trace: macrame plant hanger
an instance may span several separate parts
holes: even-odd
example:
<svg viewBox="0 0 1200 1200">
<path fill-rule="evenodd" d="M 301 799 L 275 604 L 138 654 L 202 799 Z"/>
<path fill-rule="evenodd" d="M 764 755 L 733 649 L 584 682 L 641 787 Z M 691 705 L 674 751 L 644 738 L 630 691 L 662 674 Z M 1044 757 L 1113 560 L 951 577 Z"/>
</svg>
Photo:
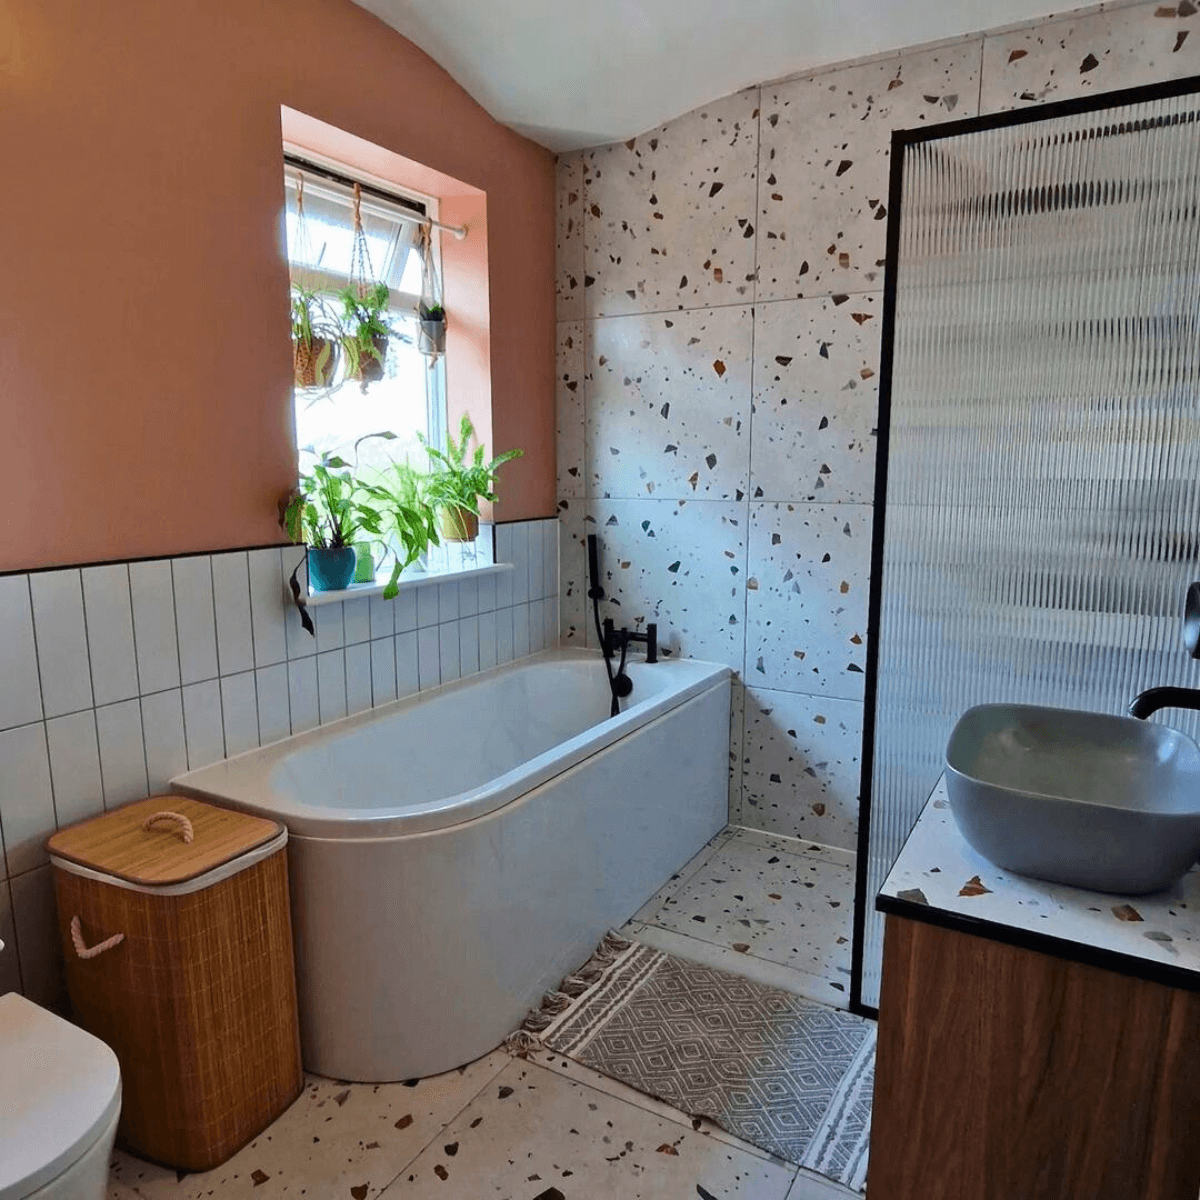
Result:
<svg viewBox="0 0 1200 1200">
<path fill-rule="evenodd" d="M 332 387 L 338 359 L 339 333 L 337 324 L 320 289 L 320 281 L 312 271 L 312 267 L 319 267 L 325 246 L 315 261 L 304 205 L 304 175 L 297 172 L 295 241 L 290 276 L 293 330 L 294 382 L 296 387 L 311 391 L 326 392 Z"/>
<path fill-rule="evenodd" d="M 347 354 L 347 377 L 359 380 L 364 392 L 368 383 L 382 379 L 390 333 L 386 320 L 389 292 L 387 284 L 375 279 L 367 240 L 362 224 L 360 184 L 355 183 L 353 205 L 354 229 L 349 277 L 349 293 L 354 302 L 347 300 L 345 315 L 350 327 L 345 331 L 343 346 Z"/>
<path fill-rule="evenodd" d="M 432 224 L 427 219 L 421 226 L 419 235 L 422 258 L 422 278 L 419 313 L 419 332 L 418 349 L 429 359 L 428 366 L 432 370 L 445 350 L 446 318 L 441 283 L 437 272 L 433 249 Z"/>
</svg>

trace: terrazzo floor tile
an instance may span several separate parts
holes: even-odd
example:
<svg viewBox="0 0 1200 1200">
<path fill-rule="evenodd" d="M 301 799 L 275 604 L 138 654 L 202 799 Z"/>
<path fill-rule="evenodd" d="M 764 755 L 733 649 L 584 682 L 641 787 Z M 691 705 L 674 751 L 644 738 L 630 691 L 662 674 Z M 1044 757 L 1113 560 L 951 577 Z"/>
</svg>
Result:
<svg viewBox="0 0 1200 1200">
<path fill-rule="evenodd" d="M 503 1049 L 464 1067 L 414 1084 L 350 1084 L 309 1076 L 299 1099 L 277 1121 L 224 1165 L 208 1172 L 183 1175 L 117 1151 L 110 1176 L 115 1183 L 132 1189 L 143 1200 L 198 1200 L 216 1197 L 226 1200 L 252 1196 L 259 1200 L 283 1196 L 364 1200 L 378 1196 L 464 1106 L 512 1061 Z"/>
<path fill-rule="evenodd" d="M 988 113 L 1188 76 L 1200 72 L 1200 16 L 1194 3 L 1138 4 L 1106 11 L 1085 12 L 1054 22 L 1037 23 L 1034 27 L 985 37 L 983 53 L 983 77 L 980 112 Z"/>
<path fill-rule="evenodd" d="M 725 843 L 731 837 L 735 835 L 735 830 L 728 826 L 711 839 L 704 847 L 676 872 L 669 879 L 634 915 L 631 920 L 636 921 L 647 919 L 653 914 L 658 912 L 666 903 Z"/>
<path fill-rule="evenodd" d="M 852 851 L 857 841 L 863 706 L 862 702 L 750 687 L 746 691 L 742 824 Z"/>
<path fill-rule="evenodd" d="M 797 1170 L 738 1149 L 531 1062 L 514 1060 L 399 1177 L 384 1194 L 390 1200 L 460 1197 L 476 1200 L 658 1200 L 665 1197 L 711 1196 L 720 1200 L 785 1200 Z"/>
<path fill-rule="evenodd" d="M 786 1200 L 861 1200 L 859 1193 L 846 1189 L 826 1178 L 801 1169 L 798 1173 Z"/>
<path fill-rule="evenodd" d="M 710 103 L 636 138 L 583 153 L 586 316 L 591 317 L 737 303 L 753 300 L 758 122 L 758 88 L 752 88 Z"/>
<path fill-rule="evenodd" d="M 673 895 L 669 896 L 656 914 L 644 916 L 644 923 L 774 962 L 828 981 L 835 991 L 848 993 L 854 885 L 853 868 L 826 855 L 788 852 L 778 848 L 779 841 L 744 829 L 718 849 Z"/>
</svg>

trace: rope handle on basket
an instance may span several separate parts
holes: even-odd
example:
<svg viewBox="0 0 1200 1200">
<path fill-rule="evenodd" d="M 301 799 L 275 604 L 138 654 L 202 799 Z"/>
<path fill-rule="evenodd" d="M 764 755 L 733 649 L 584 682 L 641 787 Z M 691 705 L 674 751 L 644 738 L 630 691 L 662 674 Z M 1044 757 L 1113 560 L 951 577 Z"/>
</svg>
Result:
<svg viewBox="0 0 1200 1200">
<path fill-rule="evenodd" d="M 164 821 L 170 822 L 178 826 L 180 834 L 184 843 L 188 844 L 192 843 L 194 836 L 193 826 L 187 817 L 179 813 L 164 810 L 153 814 L 144 821 L 142 827 L 144 831 L 149 831 L 157 824 Z"/>
<path fill-rule="evenodd" d="M 73 946 L 79 958 L 85 960 L 94 958 L 120 944 L 125 938 L 124 933 L 117 933 L 89 948 L 84 944 L 81 928 L 80 917 L 77 915 L 72 917 L 70 924 L 70 930 Z"/>
</svg>

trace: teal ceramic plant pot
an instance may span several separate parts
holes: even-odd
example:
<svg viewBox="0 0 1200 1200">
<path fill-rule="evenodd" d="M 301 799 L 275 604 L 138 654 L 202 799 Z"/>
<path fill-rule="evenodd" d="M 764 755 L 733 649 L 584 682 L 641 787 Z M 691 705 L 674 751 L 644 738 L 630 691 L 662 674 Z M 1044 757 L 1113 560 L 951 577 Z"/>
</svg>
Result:
<svg viewBox="0 0 1200 1200">
<path fill-rule="evenodd" d="M 308 569 L 311 586 L 316 591 L 333 591 L 345 589 L 349 586 L 355 570 L 356 562 L 356 553 L 352 545 L 343 547 L 322 549 L 313 547 L 308 548 Z"/>
</svg>

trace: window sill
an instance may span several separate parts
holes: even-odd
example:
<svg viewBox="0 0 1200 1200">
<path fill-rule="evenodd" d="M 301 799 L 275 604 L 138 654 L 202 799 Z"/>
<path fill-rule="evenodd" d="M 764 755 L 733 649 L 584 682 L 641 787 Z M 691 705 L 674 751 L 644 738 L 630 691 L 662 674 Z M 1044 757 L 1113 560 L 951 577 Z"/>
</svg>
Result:
<svg viewBox="0 0 1200 1200">
<path fill-rule="evenodd" d="M 461 569 L 427 572 L 412 572 L 401 576 L 398 585 L 400 592 L 434 584 L 501 573 L 513 570 L 513 563 L 499 563 Z M 311 609 L 340 602 L 382 596 L 386 588 L 386 583 L 375 582 L 371 583 L 354 584 L 343 590 L 313 592 L 301 597 L 300 603 Z"/>
</svg>

